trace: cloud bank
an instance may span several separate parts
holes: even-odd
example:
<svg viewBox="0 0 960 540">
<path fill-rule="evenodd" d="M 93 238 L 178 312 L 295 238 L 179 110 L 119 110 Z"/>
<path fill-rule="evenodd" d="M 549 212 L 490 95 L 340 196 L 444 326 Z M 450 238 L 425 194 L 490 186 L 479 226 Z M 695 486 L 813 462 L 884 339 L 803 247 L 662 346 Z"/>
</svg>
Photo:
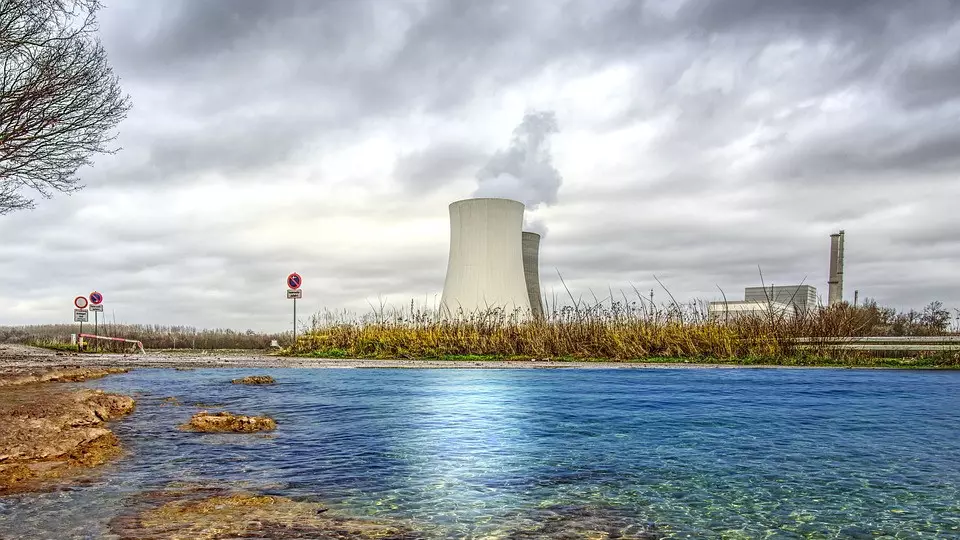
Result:
<svg viewBox="0 0 960 540">
<path fill-rule="evenodd" d="M 105 294 L 106 315 L 119 321 L 281 330 L 290 324 L 283 278 L 293 270 L 304 275 L 303 313 L 329 308 L 367 311 L 369 301 L 436 303 L 442 287 L 448 241 L 448 203 L 484 191 L 531 168 L 538 183 L 525 183 L 516 197 L 541 202 L 534 214 L 551 228 L 541 250 L 544 294 L 562 291 L 554 267 L 576 293 L 656 288 L 655 273 L 679 299 L 719 297 L 718 284 L 731 296 L 759 281 L 758 264 L 768 284 L 811 283 L 825 296 L 830 232 L 846 229 L 845 291 L 905 309 L 937 299 L 960 308 L 955 273 L 960 261 L 955 202 L 960 199 L 960 69 L 960 4 L 947 0 L 754 1 L 654 0 L 483 2 L 350 0 L 261 2 L 237 0 L 147 2 L 114 2 L 101 14 L 102 41 L 135 107 L 120 128 L 120 152 L 82 171 L 85 191 L 40 202 L 36 211 L 0 217 L 0 325 L 70 321 L 72 297 L 97 289 Z M 551 111 L 564 129 L 532 131 L 549 138 L 552 161 L 538 158 L 537 136 L 519 136 L 524 153 L 503 141 L 528 111 Z"/>
</svg>

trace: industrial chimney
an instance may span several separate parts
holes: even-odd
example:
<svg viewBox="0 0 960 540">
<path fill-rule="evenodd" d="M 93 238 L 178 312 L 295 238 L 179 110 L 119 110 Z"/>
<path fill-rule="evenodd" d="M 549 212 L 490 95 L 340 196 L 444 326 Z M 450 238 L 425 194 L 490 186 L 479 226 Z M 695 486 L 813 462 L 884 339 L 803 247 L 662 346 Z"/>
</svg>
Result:
<svg viewBox="0 0 960 540">
<path fill-rule="evenodd" d="M 840 229 L 839 233 L 831 234 L 831 242 L 830 261 L 828 285 L 828 307 L 842 302 L 844 250 L 844 231 Z"/>
<path fill-rule="evenodd" d="M 524 277 L 524 268 L 521 244 L 524 204 L 513 200 L 493 198 L 477 198 L 453 202 L 449 207 L 451 233 L 448 266 L 441 302 L 444 315 L 456 317 L 499 308 L 511 313 L 515 311 L 528 315 L 531 306 Z"/>
<path fill-rule="evenodd" d="M 543 306 L 540 287 L 539 264 L 539 249 L 541 237 L 538 233 L 526 231 L 522 233 L 522 249 L 524 277 L 532 315 L 536 319 L 543 319 Z"/>
</svg>

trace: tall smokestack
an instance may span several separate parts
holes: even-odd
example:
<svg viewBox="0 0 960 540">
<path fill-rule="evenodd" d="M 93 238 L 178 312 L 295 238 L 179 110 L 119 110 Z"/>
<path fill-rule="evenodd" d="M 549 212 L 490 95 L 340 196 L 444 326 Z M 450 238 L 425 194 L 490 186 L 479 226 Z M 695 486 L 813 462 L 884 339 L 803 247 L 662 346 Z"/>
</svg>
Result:
<svg viewBox="0 0 960 540">
<path fill-rule="evenodd" d="M 523 314 L 530 313 L 530 303 L 524 276 L 521 234 L 524 214 L 524 204 L 513 200 L 493 198 L 478 198 L 458 201 L 449 205 L 451 234 L 448 267 L 440 306 L 446 316 L 466 316 L 496 307 L 512 313 L 516 310 Z"/>
<path fill-rule="evenodd" d="M 522 234 L 522 252 L 524 277 L 532 315 L 536 319 L 543 319 L 543 308 L 540 285 L 539 268 L 539 248 L 541 239 L 541 235 L 537 233 L 524 231 Z"/>
<path fill-rule="evenodd" d="M 842 302 L 843 294 L 843 274 L 844 252 L 844 231 L 840 229 L 839 233 L 831 234 L 831 242 L 830 261 L 828 285 L 829 285 L 828 296 L 828 307 Z"/>
</svg>

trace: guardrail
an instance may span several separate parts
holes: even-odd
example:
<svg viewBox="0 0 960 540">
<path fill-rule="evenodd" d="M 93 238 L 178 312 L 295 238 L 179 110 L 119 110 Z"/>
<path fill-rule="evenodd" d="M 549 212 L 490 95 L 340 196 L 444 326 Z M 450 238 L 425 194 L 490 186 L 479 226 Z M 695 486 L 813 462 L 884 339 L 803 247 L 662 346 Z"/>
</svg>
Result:
<svg viewBox="0 0 960 540">
<path fill-rule="evenodd" d="M 796 338 L 795 341 L 800 344 L 802 348 L 810 348 L 815 345 L 835 349 L 869 351 L 937 352 L 952 351 L 960 352 L 960 335 L 951 335 L 947 336 L 880 336 L 858 337 L 816 337 Z"/>
</svg>

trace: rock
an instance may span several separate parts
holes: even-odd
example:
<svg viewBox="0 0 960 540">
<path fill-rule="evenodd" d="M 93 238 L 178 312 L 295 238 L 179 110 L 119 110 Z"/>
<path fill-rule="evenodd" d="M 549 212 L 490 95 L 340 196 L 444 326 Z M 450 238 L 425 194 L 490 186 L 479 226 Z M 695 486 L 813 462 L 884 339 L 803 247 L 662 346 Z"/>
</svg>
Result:
<svg viewBox="0 0 960 540">
<path fill-rule="evenodd" d="M 205 432 L 226 432 L 245 433 L 263 431 L 273 431 L 276 427 L 276 423 L 272 418 L 264 416 L 247 416 L 237 415 L 227 412 L 210 413 L 204 410 L 193 415 L 189 423 L 182 425 L 181 429 L 185 430 Z"/>
<path fill-rule="evenodd" d="M 181 402 L 175 397 L 171 396 L 172 397 L 166 397 L 161 399 L 161 406 L 167 405 L 174 406 L 180 406 Z"/>
<path fill-rule="evenodd" d="M 414 540 L 422 537 L 410 528 L 388 522 L 359 519 L 330 512 L 322 503 L 297 501 L 284 497 L 247 492 L 207 489 L 166 491 L 147 494 L 144 498 L 153 505 L 134 514 L 122 515 L 111 522 L 111 531 L 122 538 L 190 539 L 239 538 L 264 538 L 279 539 L 302 538 L 337 538 Z"/>
<path fill-rule="evenodd" d="M 235 379 L 231 381 L 233 384 L 256 385 L 275 384 L 275 379 L 270 376 L 262 375 L 256 375 L 254 376 L 250 376 L 239 379 Z"/>
<path fill-rule="evenodd" d="M 114 370 L 56 370 L 48 373 L 21 374 L 3 379 L 7 384 L 0 388 L 0 494 L 32 489 L 44 481 L 61 477 L 78 468 L 96 466 L 121 453 L 120 441 L 103 423 L 125 416 L 134 410 L 135 402 L 131 397 L 94 390 L 62 391 L 57 385 L 35 384 L 44 381 L 82 380 L 118 371 Z"/>
<path fill-rule="evenodd" d="M 59 368 L 43 371 L 0 375 L 0 387 L 49 382 L 80 382 L 100 378 L 112 374 L 129 372 L 124 368 Z"/>
</svg>

